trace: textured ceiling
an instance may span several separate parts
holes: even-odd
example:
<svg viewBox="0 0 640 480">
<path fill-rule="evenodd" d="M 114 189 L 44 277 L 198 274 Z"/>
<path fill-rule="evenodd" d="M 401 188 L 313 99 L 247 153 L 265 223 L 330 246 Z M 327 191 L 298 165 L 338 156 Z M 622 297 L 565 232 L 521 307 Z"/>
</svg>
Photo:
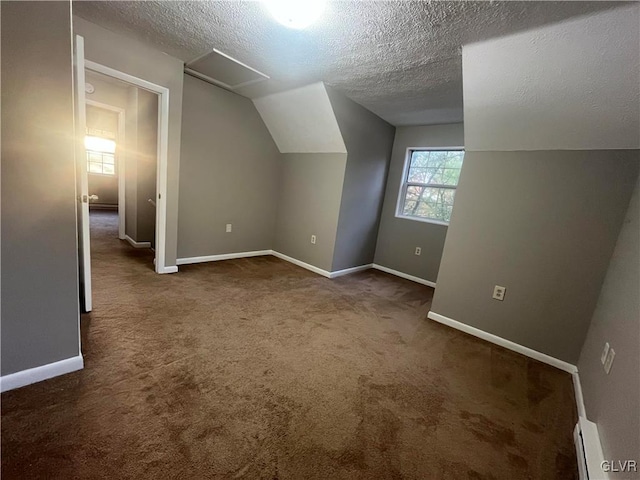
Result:
<svg viewBox="0 0 640 480">
<path fill-rule="evenodd" d="M 269 75 L 271 80 L 240 89 L 238 93 L 253 98 L 322 80 L 396 126 L 462 122 L 462 88 L 461 45 L 616 6 L 618 2 L 486 1 L 330 1 L 320 22 L 303 31 L 290 30 L 274 21 L 262 4 L 256 1 L 209 1 L 205 2 L 163 1 L 77 1 L 73 3 L 74 14 L 111 30 L 134 38 L 187 62 L 215 48 Z"/>
</svg>

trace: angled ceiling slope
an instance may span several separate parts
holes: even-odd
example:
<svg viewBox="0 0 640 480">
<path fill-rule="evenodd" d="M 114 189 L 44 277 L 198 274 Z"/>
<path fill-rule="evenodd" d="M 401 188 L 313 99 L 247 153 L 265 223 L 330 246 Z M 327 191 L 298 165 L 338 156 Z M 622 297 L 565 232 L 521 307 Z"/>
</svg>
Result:
<svg viewBox="0 0 640 480">
<path fill-rule="evenodd" d="M 348 153 L 328 95 L 323 83 L 319 82 L 307 86 L 254 99 L 253 102 L 281 153 Z"/>
</svg>

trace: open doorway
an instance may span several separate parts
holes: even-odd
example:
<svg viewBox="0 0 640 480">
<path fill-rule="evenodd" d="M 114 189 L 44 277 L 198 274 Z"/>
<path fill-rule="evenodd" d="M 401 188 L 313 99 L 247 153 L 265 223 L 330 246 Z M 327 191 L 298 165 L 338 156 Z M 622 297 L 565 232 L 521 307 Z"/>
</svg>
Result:
<svg viewBox="0 0 640 480">
<path fill-rule="evenodd" d="M 90 200 L 100 202 L 99 195 L 89 192 L 89 172 L 92 167 L 95 174 L 118 176 L 118 211 L 123 213 L 124 222 L 119 222 L 118 235 L 131 239 L 134 246 L 153 248 L 149 266 L 158 273 L 174 273 L 177 267 L 165 267 L 166 209 L 169 94 L 168 88 L 84 59 L 84 39 L 76 34 L 74 41 L 74 74 L 77 186 L 79 206 L 78 211 L 78 240 L 81 306 L 84 312 L 92 311 L 90 216 L 89 210 Z M 116 136 L 116 141 L 106 137 L 98 124 L 95 132 L 87 131 L 87 107 L 117 110 L 124 108 L 124 134 Z M 87 81 L 87 76 L 101 80 L 110 85 L 117 85 L 126 90 L 127 96 L 124 107 L 112 101 L 101 101 L 97 96 L 88 100 L 94 105 L 87 104 L 87 97 L 96 93 L 95 85 Z M 105 116 L 105 111 L 96 110 L 96 117 Z M 87 153 L 87 146 L 97 147 Z M 98 132 L 102 135 L 87 135 Z"/>
<path fill-rule="evenodd" d="M 87 161 L 87 173 L 89 193 L 89 206 L 90 212 L 98 210 L 116 212 L 118 219 L 118 238 L 125 239 L 125 199 L 124 195 L 125 185 L 125 132 L 124 119 L 125 109 L 92 100 L 87 100 L 86 113 L 86 134 L 84 139 Z"/>
<path fill-rule="evenodd" d="M 100 216 L 104 223 L 109 215 L 118 216 L 118 237 L 129 242 L 135 248 L 155 248 L 156 241 L 157 193 L 158 133 L 158 95 L 123 81 L 96 72 L 86 71 L 86 127 L 85 146 L 87 158 L 87 171 L 89 194 L 89 208 L 94 217 Z"/>
</svg>

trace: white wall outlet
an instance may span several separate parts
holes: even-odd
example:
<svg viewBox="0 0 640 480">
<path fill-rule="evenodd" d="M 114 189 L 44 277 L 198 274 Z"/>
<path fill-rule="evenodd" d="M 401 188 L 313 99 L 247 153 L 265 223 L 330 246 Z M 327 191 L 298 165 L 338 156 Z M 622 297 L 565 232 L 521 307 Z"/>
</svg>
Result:
<svg viewBox="0 0 640 480">
<path fill-rule="evenodd" d="M 608 351 L 609 353 L 610 346 L 608 342 L 606 342 L 604 346 L 603 351 L 601 355 L 601 362 L 604 366 L 607 357 Z"/>
<path fill-rule="evenodd" d="M 226 224 L 226 233 L 228 233 L 232 232 L 232 224 Z"/>
<path fill-rule="evenodd" d="M 612 367 L 612 364 L 614 360 L 615 356 L 615 352 L 613 348 L 610 348 L 605 361 L 604 365 L 604 369 L 607 375 L 608 374 L 609 374 Z"/>
<path fill-rule="evenodd" d="M 316 235 L 311 235 L 311 244 L 316 244 Z"/>
<path fill-rule="evenodd" d="M 421 254 L 421 247 L 416 247 L 415 250 L 415 254 L 416 256 L 420 256 Z"/>
<path fill-rule="evenodd" d="M 492 298 L 501 301 L 503 301 L 505 296 L 506 291 L 506 287 L 495 285 Z"/>
</svg>

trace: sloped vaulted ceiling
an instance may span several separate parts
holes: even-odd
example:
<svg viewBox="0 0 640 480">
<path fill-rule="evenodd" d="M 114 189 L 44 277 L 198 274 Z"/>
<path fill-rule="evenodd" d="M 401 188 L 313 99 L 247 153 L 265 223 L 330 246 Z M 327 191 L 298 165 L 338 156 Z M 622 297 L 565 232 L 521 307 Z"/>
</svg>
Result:
<svg viewBox="0 0 640 480">
<path fill-rule="evenodd" d="M 394 125 L 413 125 L 462 121 L 462 86 L 461 45 L 616 6 L 625 2 L 535 1 L 331 1 L 322 19 L 310 28 L 302 31 L 289 30 L 273 20 L 261 3 L 256 1 L 217 1 L 73 2 L 74 14 L 119 33 L 134 37 L 184 61 L 188 62 L 215 48 L 270 76 L 270 80 L 236 90 L 240 94 L 253 98 L 321 81 L 337 89 Z"/>
<path fill-rule="evenodd" d="M 307 86 L 265 96 L 254 100 L 255 105 L 273 138 L 281 153 L 347 153 L 341 133 L 327 93 L 322 83 L 317 83 Z"/>
</svg>

